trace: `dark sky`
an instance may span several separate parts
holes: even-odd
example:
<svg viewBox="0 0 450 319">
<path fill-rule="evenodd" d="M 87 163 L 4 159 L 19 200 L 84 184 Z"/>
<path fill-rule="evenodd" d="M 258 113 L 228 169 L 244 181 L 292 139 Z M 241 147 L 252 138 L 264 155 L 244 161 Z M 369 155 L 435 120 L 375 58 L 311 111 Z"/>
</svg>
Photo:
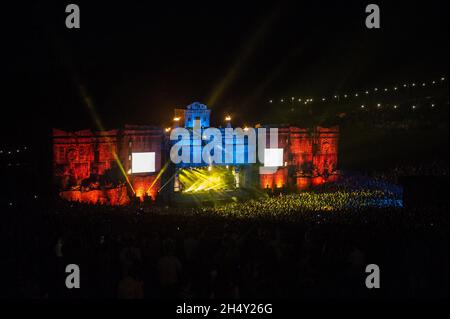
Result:
<svg viewBox="0 0 450 319">
<path fill-rule="evenodd" d="M 216 119 L 229 111 L 242 120 L 250 122 L 262 114 L 271 114 L 266 101 L 272 97 L 328 94 L 378 85 L 382 86 L 407 80 L 420 81 L 448 74 L 448 1 L 377 1 L 381 10 L 381 30 L 365 29 L 365 7 L 370 1 L 341 1 L 249 2 L 211 1 L 207 2 L 141 1 L 75 1 L 81 8 L 81 30 L 65 29 L 65 6 L 71 2 L 34 1 L 17 4 L 2 4 L 1 30 L 2 36 L 2 99 L 3 103 L 2 143 L 12 143 L 26 139 L 31 131 L 36 130 L 44 134 L 52 127 L 71 129 L 96 128 L 92 115 L 80 93 L 80 86 L 85 89 L 100 120 L 106 128 L 122 127 L 124 123 L 161 124 L 171 121 L 174 107 L 182 107 L 194 101 L 210 104 Z"/>
</svg>

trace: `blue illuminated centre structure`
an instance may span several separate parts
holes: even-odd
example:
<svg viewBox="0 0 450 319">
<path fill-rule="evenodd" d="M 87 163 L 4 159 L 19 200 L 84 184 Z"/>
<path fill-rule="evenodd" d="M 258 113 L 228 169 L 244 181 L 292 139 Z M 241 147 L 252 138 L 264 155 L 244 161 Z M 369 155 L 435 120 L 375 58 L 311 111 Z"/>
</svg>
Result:
<svg viewBox="0 0 450 319">
<path fill-rule="evenodd" d="M 210 112 L 211 112 L 207 107 L 207 106 L 198 102 L 195 102 L 189 105 L 188 105 L 185 111 L 184 118 L 185 116 L 185 128 L 191 128 L 191 130 L 194 126 L 194 121 L 200 121 L 200 124 L 202 128 L 208 128 L 210 125 Z"/>
</svg>

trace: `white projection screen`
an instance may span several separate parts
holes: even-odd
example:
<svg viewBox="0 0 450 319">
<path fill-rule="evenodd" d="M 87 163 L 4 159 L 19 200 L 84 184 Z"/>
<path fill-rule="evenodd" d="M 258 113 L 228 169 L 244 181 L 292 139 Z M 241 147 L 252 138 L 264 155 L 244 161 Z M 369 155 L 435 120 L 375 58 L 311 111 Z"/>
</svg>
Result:
<svg viewBox="0 0 450 319">
<path fill-rule="evenodd" d="M 278 167 L 283 166 L 283 149 L 281 148 L 266 148 L 264 152 L 264 167 Z"/>
<path fill-rule="evenodd" d="M 150 173 L 155 172 L 155 152 L 140 152 L 138 153 L 132 153 L 132 168 L 131 170 L 132 174 L 143 173 Z"/>
</svg>

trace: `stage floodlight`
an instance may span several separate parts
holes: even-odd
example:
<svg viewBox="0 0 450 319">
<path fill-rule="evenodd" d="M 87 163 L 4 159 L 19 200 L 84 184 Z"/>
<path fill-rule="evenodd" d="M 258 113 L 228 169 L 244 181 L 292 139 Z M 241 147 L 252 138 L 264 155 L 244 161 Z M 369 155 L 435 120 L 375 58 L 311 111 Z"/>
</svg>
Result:
<svg viewBox="0 0 450 319">
<path fill-rule="evenodd" d="M 269 148 L 264 150 L 264 166 L 267 167 L 278 167 L 283 166 L 283 149 L 281 148 Z"/>
<path fill-rule="evenodd" d="M 132 168 L 131 170 L 132 174 L 141 173 L 150 173 L 155 172 L 155 152 L 141 152 L 139 153 L 132 153 Z"/>
</svg>

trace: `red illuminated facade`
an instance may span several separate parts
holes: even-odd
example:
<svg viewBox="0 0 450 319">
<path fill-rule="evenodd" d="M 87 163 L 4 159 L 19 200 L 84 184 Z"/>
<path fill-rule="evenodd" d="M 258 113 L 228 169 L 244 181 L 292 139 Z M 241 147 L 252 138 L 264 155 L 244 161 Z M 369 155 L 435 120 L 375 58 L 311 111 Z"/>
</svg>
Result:
<svg viewBox="0 0 450 319">
<path fill-rule="evenodd" d="M 62 198 L 67 200 L 91 203 L 97 203 L 113 205 L 127 205 L 134 195 L 142 199 L 146 196 L 155 198 L 157 190 L 160 186 L 160 180 L 156 180 L 157 173 L 161 168 L 163 140 L 162 129 L 144 126 L 127 126 L 122 130 L 116 130 L 97 132 L 87 130 L 75 132 L 70 132 L 54 129 L 53 134 L 53 161 L 55 186 Z M 132 152 L 155 152 L 155 173 L 147 174 L 131 174 L 131 156 Z"/>
<path fill-rule="evenodd" d="M 286 188 L 302 190 L 329 182 L 335 181 L 338 177 L 337 173 L 338 153 L 339 131 L 338 127 L 327 128 L 317 127 L 313 129 L 306 129 L 295 127 L 284 127 L 278 129 L 278 147 L 284 149 L 284 167 L 280 167 L 274 174 L 260 174 L 260 183 L 261 187 L 267 189 Z"/>
</svg>

